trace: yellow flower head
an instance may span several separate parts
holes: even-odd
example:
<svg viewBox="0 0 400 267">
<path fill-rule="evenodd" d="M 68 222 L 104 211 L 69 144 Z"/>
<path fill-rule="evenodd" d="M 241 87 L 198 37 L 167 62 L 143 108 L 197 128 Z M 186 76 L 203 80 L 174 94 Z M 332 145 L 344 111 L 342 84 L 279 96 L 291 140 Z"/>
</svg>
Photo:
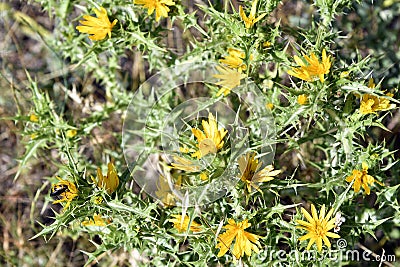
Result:
<svg viewBox="0 0 400 267">
<path fill-rule="evenodd" d="M 107 15 L 107 11 L 101 6 L 98 10 L 94 9 L 95 15 L 96 13 L 97 18 L 87 15 L 82 16 L 86 20 L 82 20 L 78 21 L 85 26 L 77 26 L 76 28 L 79 32 L 91 34 L 89 37 L 90 39 L 95 41 L 102 40 L 108 35 L 111 39 L 111 31 L 114 26 L 118 21 L 116 18 L 111 24 Z"/>
<path fill-rule="evenodd" d="M 67 130 L 66 135 L 67 138 L 72 138 L 76 136 L 77 132 L 77 130 L 73 129 L 69 129 L 71 130 Z"/>
<path fill-rule="evenodd" d="M 331 248 L 331 243 L 327 237 L 336 238 L 341 238 L 337 233 L 328 232 L 335 227 L 336 218 L 329 219 L 333 213 L 333 208 L 325 215 L 325 205 L 322 206 L 319 216 L 318 215 L 315 206 L 311 203 L 311 212 L 312 216 L 303 208 L 301 208 L 302 213 L 307 220 L 308 221 L 298 220 L 295 221 L 300 225 L 295 228 L 305 229 L 308 233 L 307 234 L 299 238 L 299 241 L 303 241 L 309 239 L 310 240 L 307 246 L 308 251 L 314 243 L 316 243 L 318 251 L 322 251 L 322 243 L 324 242 L 327 247 Z"/>
<path fill-rule="evenodd" d="M 274 170 L 273 166 L 271 165 L 266 166 L 265 168 L 259 171 L 257 170 L 261 167 L 262 163 L 255 159 L 256 153 L 250 152 L 245 155 L 241 156 L 238 160 L 240 173 L 241 177 L 240 176 L 241 181 L 245 183 L 248 191 L 250 193 L 252 187 L 260 191 L 259 186 L 258 188 L 257 183 L 265 182 L 273 180 L 275 176 L 282 172 L 279 170 Z"/>
<path fill-rule="evenodd" d="M 82 222 L 82 225 L 87 227 L 88 226 L 103 226 L 103 227 L 110 223 L 110 221 L 108 220 L 105 221 L 102 217 L 101 215 L 95 214 L 93 215 L 93 219 L 86 220 Z"/>
<path fill-rule="evenodd" d="M 364 94 L 362 97 L 360 104 L 360 113 L 363 114 L 367 114 L 374 113 L 378 111 L 383 111 L 392 109 L 396 107 L 396 105 L 394 104 L 390 104 L 390 100 L 384 97 L 378 97 L 374 95 L 368 94 Z M 385 94 L 389 97 L 393 97 L 393 94 L 389 93 Z"/>
<path fill-rule="evenodd" d="M 197 140 L 198 144 L 196 145 L 199 150 L 192 154 L 191 156 L 199 159 L 204 156 L 210 153 L 216 153 L 222 148 L 224 144 L 223 140 L 228 131 L 223 128 L 218 130 L 218 125 L 216 120 L 212 114 L 213 113 L 209 113 L 208 121 L 202 120 L 203 131 L 195 128 L 191 129 L 193 133 Z"/>
<path fill-rule="evenodd" d="M 108 194 L 110 194 L 114 192 L 117 188 L 119 184 L 119 179 L 114 165 L 112 161 L 108 163 L 108 168 L 107 175 L 105 176 L 104 177 L 100 168 L 97 168 L 97 186 L 106 190 Z"/>
<path fill-rule="evenodd" d="M 174 6 L 175 4 L 173 0 L 134 0 L 134 3 L 139 5 L 143 5 L 143 7 L 148 9 L 148 15 L 154 14 L 153 13 L 155 9 L 156 13 L 156 19 L 157 23 L 159 21 L 161 17 L 168 17 L 168 13 L 170 10 L 168 6 Z"/>
<path fill-rule="evenodd" d="M 32 140 L 33 140 L 37 138 L 38 136 L 38 134 L 37 133 L 34 133 L 30 134 L 31 141 Z"/>
<path fill-rule="evenodd" d="M 370 194 L 370 190 L 369 185 L 373 185 L 374 183 L 375 182 L 383 186 L 385 184 L 383 184 L 376 180 L 370 175 L 368 175 L 368 166 L 364 161 L 362 164 L 362 171 L 358 170 L 353 170 L 351 175 L 346 178 L 347 183 L 348 182 L 352 182 L 354 179 L 354 182 L 353 187 L 355 192 L 357 193 L 360 191 L 361 185 L 364 189 L 366 194 L 368 195 Z"/>
<path fill-rule="evenodd" d="M 301 94 L 303 95 L 299 95 L 297 99 L 298 104 L 302 105 L 306 105 L 308 102 L 308 96 L 305 94 Z"/>
<path fill-rule="evenodd" d="M 364 94 L 361 99 L 360 104 L 360 110 L 359 110 L 361 114 L 367 114 L 374 113 L 378 111 L 383 111 L 392 109 L 396 107 L 396 105 L 394 104 L 390 104 L 390 100 L 384 97 L 379 97 L 374 95 L 368 94 Z M 371 88 L 375 88 L 375 84 L 373 78 L 370 78 L 368 83 L 368 87 Z M 393 94 L 387 92 L 386 96 L 391 97 L 393 97 Z"/>
<path fill-rule="evenodd" d="M 228 219 L 228 225 L 225 225 L 223 228 L 227 230 L 226 232 L 218 236 L 219 243 L 215 247 L 220 249 L 220 250 L 217 256 L 220 257 L 226 254 L 226 253 L 230 248 L 233 241 L 236 237 L 236 241 L 232 250 L 232 254 L 238 259 L 244 255 L 251 256 L 252 251 L 259 253 L 259 248 L 261 245 L 258 239 L 263 237 L 253 234 L 249 233 L 243 230 L 251 226 L 251 224 L 247 220 L 237 223 L 232 219 Z"/>
<path fill-rule="evenodd" d="M 169 184 L 165 177 L 161 175 L 160 174 L 159 179 L 156 185 L 157 186 L 157 190 L 155 192 L 156 197 L 167 207 L 174 206 L 176 202 L 176 196 L 171 189 Z"/>
<path fill-rule="evenodd" d="M 35 122 L 35 123 L 39 121 L 39 117 L 37 115 L 33 114 L 32 113 L 29 117 L 29 119 L 31 122 Z"/>
<path fill-rule="evenodd" d="M 94 196 L 91 198 L 91 202 L 93 202 L 93 203 L 98 205 L 102 203 L 103 203 L 104 200 L 102 196 Z"/>
<path fill-rule="evenodd" d="M 252 4 L 251 10 L 249 16 L 250 17 L 247 17 L 244 11 L 242 6 L 239 6 L 239 12 L 240 16 L 244 22 L 245 23 L 245 27 L 248 29 L 252 28 L 254 24 L 263 18 L 266 14 L 267 13 L 265 13 L 261 15 L 256 18 L 256 14 L 257 2 L 259 0 L 254 0 Z"/>
<path fill-rule="evenodd" d="M 66 202 L 64 209 L 67 209 L 74 198 L 78 196 L 78 191 L 74 183 L 62 179 L 58 177 L 56 178 L 60 181 L 56 184 L 52 184 L 51 196 L 58 196 L 62 197 L 60 199 L 53 202 L 53 204 L 64 202 Z"/>
<path fill-rule="evenodd" d="M 243 62 L 246 56 L 245 53 L 237 49 L 233 48 L 229 48 L 228 50 L 228 54 L 230 55 L 224 57 L 224 59 L 219 60 L 219 62 L 226 65 L 231 68 L 236 69 L 240 72 L 241 72 L 247 69 L 247 66 Z M 253 58 L 253 55 L 250 55 L 250 60 L 254 59 Z"/>
<path fill-rule="evenodd" d="M 182 215 L 173 215 L 171 216 L 175 219 L 169 219 L 168 221 L 173 223 L 174 224 L 174 228 L 177 229 L 178 232 L 183 233 L 181 232 L 186 232 L 188 229 L 193 232 L 199 232 L 203 229 L 201 229 L 201 225 L 197 223 L 194 221 L 191 222 L 190 227 L 189 225 L 190 221 L 188 216 L 186 214 L 184 218 L 183 219 Z"/>
<path fill-rule="evenodd" d="M 274 104 L 272 103 L 267 103 L 266 106 L 269 110 L 272 110 L 274 108 Z"/>
<path fill-rule="evenodd" d="M 374 95 L 368 94 L 364 94 L 361 99 L 360 104 L 360 110 L 359 110 L 361 114 L 367 114 L 374 113 L 378 111 L 383 111 L 392 109 L 396 107 L 396 105 L 394 104 L 390 104 L 390 100 L 384 97 L 378 97 Z M 371 88 L 375 88 L 374 78 L 370 78 L 368 83 L 368 87 Z M 389 97 L 393 97 L 393 94 L 389 93 L 385 94 Z"/>
<path fill-rule="evenodd" d="M 301 58 L 296 55 L 294 58 L 295 62 L 301 67 L 292 67 L 292 69 L 288 71 L 288 74 L 309 82 L 316 81 L 314 80 L 318 79 L 322 82 L 326 81 L 324 80 L 324 74 L 328 74 L 330 70 L 331 66 L 331 56 L 327 57 L 325 49 L 323 49 L 322 54 L 322 58 L 321 63 L 315 54 L 312 52 L 310 56 L 304 55 L 303 56 L 306 62 L 304 62 Z"/>
<path fill-rule="evenodd" d="M 201 166 L 198 165 L 193 163 L 192 161 L 178 156 L 174 156 L 173 158 L 175 162 L 171 164 L 173 167 L 173 168 L 185 171 L 192 172 L 197 172 L 200 170 Z"/>
<path fill-rule="evenodd" d="M 235 69 L 231 69 L 227 67 L 219 66 L 216 67 L 220 73 L 212 76 L 214 77 L 222 80 L 216 83 L 222 86 L 221 90 L 217 93 L 217 96 L 219 96 L 223 93 L 225 96 L 229 94 L 232 89 L 240 85 L 241 78 L 242 79 L 246 77 L 246 75 L 239 72 Z"/>
<path fill-rule="evenodd" d="M 268 48 L 272 46 L 272 43 L 269 41 L 265 41 L 263 44 L 263 48 Z"/>
<path fill-rule="evenodd" d="M 349 71 L 343 71 L 342 73 L 341 71 L 340 78 L 345 78 L 349 77 L 350 74 Z"/>
<path fill-rule="evenodd" d="M 208 180 L 209 178 L 209 174 L 208 176 L 207 172 L 201 172 L 203 173 L 199 173 L 201 174 L 199 175 L 201 180 L 204 181 Z"/>
</svg>

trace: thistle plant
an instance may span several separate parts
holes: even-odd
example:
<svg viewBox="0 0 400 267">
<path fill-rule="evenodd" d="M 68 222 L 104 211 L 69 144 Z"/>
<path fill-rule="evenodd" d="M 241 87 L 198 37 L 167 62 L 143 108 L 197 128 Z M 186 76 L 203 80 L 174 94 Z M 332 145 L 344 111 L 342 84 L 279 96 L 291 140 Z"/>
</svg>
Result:
<svg viewBox="0 0 400 267">
<path fill-rule="evenodd" d="M 110 264 L 115 256 L 127 252 L 130 256 L 119 265 L 158 266 L 344 266 L 349 262 L 360 264 L 356 258 L 348 258 L 348 252 L 368 246 L 372 239 L 380 240 L 373 249 L 376 255 L 386 249 L 386 255 L 399 253 L 397 234 L 400 226 L 398 140 L 393 129 L 398 129 L 399 86 L 379 75 L 374 55 L 367 56 L 347 43 L 341 24 L 346 22 L 345 15 L 359 4 L 349 0 L 301 2 L 302 11 L 310 13 L 300 18 L 293 12 L 288 15 L 297 25 L 281 15 L 293 2 L 268 0 L 195 2 L 163 0 L 97 1 L 59 3 L 53 0 L 41 0 L 36 3 L 53 18 L 54 30 L 45 42 L 69 71 L 63 78 L 63 100 L 39 76 L 33 77 L 26 71 L 27 87 L 32 95 L 28 110 L 21 110 L 11 119 L 20 125 L 25 147 L 15 181 L 32 157 L 42 158 L 55 170 L 40 193 L 52 214 L 52 222 L 40 222 L 41 228 L 30 240 L 52 239 L 58 233 L 91 241 L 83 250 L 86 267 L 97 262 L 101 266 Z M 309 252 L 314 257 L 302 257 Z"/>
</svg>

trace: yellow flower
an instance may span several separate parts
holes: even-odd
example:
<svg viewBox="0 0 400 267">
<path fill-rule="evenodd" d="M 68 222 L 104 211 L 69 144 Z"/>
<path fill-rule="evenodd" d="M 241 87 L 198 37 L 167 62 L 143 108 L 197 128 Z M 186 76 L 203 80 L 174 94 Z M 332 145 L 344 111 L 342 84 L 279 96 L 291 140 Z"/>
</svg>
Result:
<svg viewBox="0 0 400 267">
<path fill-rule="evenodd" d="M 271 165 L 266 166 L 265 168 L 259 171 L 257 170 L 261 167 L 262 163 L 255 159 L 256 154 L 254 152 L 250 152 L 245 155 L 241 156 L 238 160 L 240 173 L 241 177 L 240 178 L 246 185 L 247 189 L 250 194 L 251 190 L 251 186 L 260 191 L 259 187 L 255 184 L 270 181 L 274 179 L 273 177 L 281 173 L 281 170 L 274 170 L 273 166 Z"/>
<path fill-rule="evenodd" d="M 37 133 L 34 133 L 30 134 L 30 136 L 31 140 L 35 139 L 39 136 L 38 135 Z"/>
<path fill-rule="evenodd" d="M 298 104 L 302 105 L 306 105 L 308 102 L 308 96 L 305 94 L 301 94 L 303 95 L 299 95 L 297 99 Z"/>
<path fill-rule="evenodd" d="M 336 238 L 341 238 L 337 233 L 328 232 L 335 227 L 336 218 L 330 219 L 333 213 L 333 208 L 325 215 L 325 205 L 323 205 L 320 212 L 319 218 L 315 207 L 312 203 L 311 206 L 311 211 L 312 217 L 303 207 L 301 210 L 304 216 L 308 222 L 301 220 L 296 220 L 296 223 L 301 224 L 295 228 L 305 229 L 308 233 L 307 234 L 299 238 L 299 241 L 303 241 L 309 239 L 310 240 L 307 246 L 308 251 L 314 243 L 316 243 L 318 251 L 322 251 L 322 242 L 324 242 L 327 247 L 331 248 L 331 243 L 327 237 Z"/>
<path fill-rule="evenodd" d="M 178 232 L 186 232 L 188 229 L 193 232 L 199 232 L 203 229 L 201 229 L 201 225 L 197 223 L 194 221 L 191 222 L 190 227 L 189 225 L 190 221 L 188 216 L 186 214 L 184 218 L 182 218 L 182 215 L 173 215 L 171 216 L 175 218 L 173 219 L 169 219 L 168 221 L 173 223 L 174 224 L 174 228 L 177 229 Z"/>
<path fill-rule="evenodd" d="M 254 0 L 252 4 L 251 10 L 249 16 L 250 17 L 247 17 L 244 11 L 242 6 L 239 6 L 239 12 L 240 16 L 244 22 L 247 29 L 252 28 L 254 24 L 263 18 L 266 14 L 267 13 L 265 13 L 261 15 L 256 18 L 256 14 L 257 2 L 259 0 Z"/>
<path fill-rule="evenodd" d="M 274 104 L 272 103 L 267 103 L 266 106 L 269 110 L 272 110 L 274 108 Z"/>
<path fill-rule="evenodd" d="M 191 172 L 195 172 L 199 171 L 201 166 L 195 164 L 190 160 L 178 156 L 174 156 L 173 158 L 176 163 L 172 163 L 173 168 L 185 171 Z"/>
<path fill-rule="evenodd" d="M 102 201 L 104 200 L 102 196 L 93 196 L 91 199 L 92 202 L 98 205 L 104 202 Z"/>
<path fill-rule="evenodd" d="M 205 172 L 201 172 L 203 173 L 199 173 L 201 174 L 199 175 L 201 180 L 204 181 L 208 180 L 208 174 Z"/>
<path fill-rule="evenodd" d="M 97 186 L 106 190 L 108 194 L 110 194 L 114 192 L 117 188 L 119 184 L 119 179 L 114 165 L 112 161 L 108 163 L 108 168 L 107 175 L 105 176 L 104 177 L 100 168 L 97 168 Z"/>
<path fill-rule="evenodd" d="M 228 54 L 230 55 L 224 57 L 224 59 L 219 60 L 219 62 L 226 65 L 231 68 L 236 69 L 240 72 L 241 72 L 247 69 L 246 63 L 245 65 L 243 62 L 243 58 L 244 60 L 246 56 L 245 53 L 237 49 L 233 48 L 229 48 L 228 50 Z M 250 55 L 250 60 L 254 59 L 253 58 L 253 55 Z"/>
<path fill-rule="evenodd" d="M 343 71 L 342 73 L 341 71 L 340 78 L 345 78 L 349 77 L 350 74 L 349 71 Z"/>
<path fill-rule="evenodd" d="M 244 255 L 251 256 L 252 250 L 257 253 L 259 253 L 259 248 L 261 245 L 258 239 L 263 237 L 253 234 L 249 233 L 243 230 L 251 226 L 251 224 L 247 220 L 237 223 L 232 219 L 228 219 L 228 225 L 225 225 L 223 228 L 227 230 L 226 232 L 218 236 L 219 243 L 215 247 L 220 249 L 220 250 L 217 256 L 220 257 L 226 254 L 230 247 L 234 239 L 237 238 L 232 251 L 232 254 L 238 259 Z"/>
<path fill-rule="evenodd" d="M 156 11 L 156 21 L 158 22 L 161 17 L 168 17 L 168 13 L 170 10 L 168 6 L 174 6 L 175 4 L 173 0 L 135 0 L 134 3 L 140 5 L 141 5 L 145 6 L 143 7 L 148 9 L 148 15 L 154 14 L 153 13 L 155 9 Z"/>
<path fill-rule="evenodd" d="M 360 113 L 363 114 L 367 114 L 374 113 L 378 111 L 383 111 L 392 109 L 396 107 L 396 105 L 394 104 L 390 104 L 390 100 L 384 97 L 378 97 L 374 95 L 368 94 L 364 94 L 360 102 Z M 393 97 L 393 94 L 389 93 L 385 94 L 389 97 Z"/>
<path fill-rule="evenodd" d="M 362 171 L 358 170 L 353 170 L 351 175 L 346 178 L 347 183 L 348 182 L 353 182 L 351 181 L 355 180 L 353 186 L 355 192 L 358 193 L 360 190 L 361 186 L 363 187 L 367 195 L 371 194 L 370 193 L 370 190 L 369 185 L 373 185 L 374 181 L 382 186 L 384 186 L 385 185 L 376 180 L 370 175 L 368 175 L 368 166 L 364 161 L 362 164 Z"/>
<path fill-rule="evenodd" d="M 392 109 L 396 107 L 396 105 L 394 104 L 390 104 L 390 100 L 384 97 L 379 97 L 369 94 L 364 94 L 360 102 L 360 113 L 363 114 L 367 114 L 374 113 L 377 111 L 382 111 Z M 370 78 L 368 83 L 368 87 L 371 88 L 375 88 L 375 84 L 373 78 Z M 387 92 L 386 96 L 391 97 L 393 97 L 393 94 Z"/>
<path fill-rule="evenodd" d="M 221 66 L 217 66 L 216 68 L 221 73 L 213 75 L 213 77 L 220 79 L 222 80 L 216 83 L 222 86 L 220 90 L 217 94 L 217 96 L 219 96 L 223 93 L 225 96 L 229 94 L 232 89 L 240 85 L 241 78 L 242 79 L 246 77 L 246 75 L 241 73 L 236 70 Z"/>
<path fill-rule="evenodd" d="M 191 129 L 198 142 L 197 146 L 199 150 L 192 154 L 191 156 L 199 159 L 204 156 L 210 153 L 215 153 L 222 148 L 224 144 L 223 140 L 228 131 L 223 128 L 218 130 L 218 125 L 213 115 L 209 112 L 208 121 L 202 120 L 203 131 L 193 128 Z"/>
<path fill-rule="evenodd" d="M 111 24 L 107 15 L 107 11 L 101 6 L 98 10 L 94 9 L 95 15 L 96 13 L 97 18 L 87 15 L 82 16 L 86 20 L 82 20 L 78 21 L 85 26 L 77 26 L 76 28 L 79 32 L 91 34 L 89 37 L 90 39 L 95 41 L 104 39 L 108 35 L 111 39 L 111 31 L 114 26 L 118 21 L 116 18 Z"/>
<path fill-rule="evenodd" d="M 78 130 L 72 129 L 71 130 L 67 130 L 66 135 L 67 138 L 73 138 L 75 135 L 76 137 L 77 131 Z"/>
<path fill-rule="evenodd" d="M 50 195 L 53 196 L 59 196 L 62 198 L 61 199 L 54 201 L 53 204 L 64 202 L 66 202 L 64 209 L 67 209 L 74 198 L 78 196 L 78 191 L 74 183 L 64 180 L 59 177 L 56 178 L 60 181 L 56 184 L 52 184 L 52 191 Z"/>
<path fill-rule="evenodd" d="M 266 41 L 263 43 L 263 47 L 266 48 L 267 48 L 271 47 L 272 43 L 268 41 Z"/>
<path fill-rule="evenodd" d="M 106 226 L 109 222 L 109 220 L 105 221 L 103 219 L 101 215 L 94 214 L 93 217 L 93 219 L 86 220 L 82 222 L 82 225 L 85 226 Z"/>
<path fill-rule="evenodd" d="M 288 70 L 288 74 L 309 82 L 315 81 L 318 77 L 320 81 L 323 82 L 325 81 L 324 74 L 328 74 L 330 70 L 331 66 L 331 56 L 327 57 L 325 49 L 323 49 L 322 54 L 322 59 L 320 63 L 319 60 L 313 52 L 310 56 L 304 55 L 303 56 L 306 62 L 306 63 L 299 57 L 295 54 L 294 59 L 300 67 L 292 67 L 292 70 Z"/>
<path fill-rule="evenodd" d="M 175 195 L 172 191 L 168 183 L 168 182 L 164 176 L 161 175 L 160 174 L 159 179 L 156 185 L 157 186 L 157 190 L 155 192 L 156 197 L 167 207 L 175 205 L 176 196 Z"/>
<path fill-rule="evenodd" d="M 37 115 L 33 114 L 32 113 L 29 117 L 29 119 L 31 122 L 35 122 L 35 123 L 39 121 L 39 117 Z"/>
</svg>

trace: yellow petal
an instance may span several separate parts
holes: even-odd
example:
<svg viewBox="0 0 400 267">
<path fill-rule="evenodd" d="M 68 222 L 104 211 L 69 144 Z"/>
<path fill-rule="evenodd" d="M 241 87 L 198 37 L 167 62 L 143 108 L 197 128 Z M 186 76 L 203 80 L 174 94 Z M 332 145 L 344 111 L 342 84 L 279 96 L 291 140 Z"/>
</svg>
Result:
<svg viewBox="0 0 400 267">
<path fill-rule="evenodd" d="M 318 250 L 319 251 L 323 250 L 322 249 L 322 239 L 323 238 L 319 237 L 316 239 L 316 242 Z"/>
<path fill-rule="evenodd" d="M 316 238 L 314 237 L 312 237 L 309 242 L 306 249 L 309 250 L 316 240 Z"/>
<path fill-rule="evenodd" d="M 313 223 L 314 221 L 314 220 L 308 212 L 302 207 L 301 210 L 303 214 L 310 223 Z"/>
<path fill-rule="evenodd" d="M 317 221 L 318 219 L 318 215 L 315 207 L 312 203 L 311 205 L 311 210 L 314 221 Z"/>
<path fill-rule="evenodd" d="M 340 238 L 340 236 L 338 234 L 330 232 L 328 232 L 327 231 L 326 236 L 334 238 Z"/>
<path fill-rule="evenodd" d="M 325 219 L 325 204 L 323 204 L 320 211 L 319 219 L 322 220 L 324 217 Z"/>
</svg>

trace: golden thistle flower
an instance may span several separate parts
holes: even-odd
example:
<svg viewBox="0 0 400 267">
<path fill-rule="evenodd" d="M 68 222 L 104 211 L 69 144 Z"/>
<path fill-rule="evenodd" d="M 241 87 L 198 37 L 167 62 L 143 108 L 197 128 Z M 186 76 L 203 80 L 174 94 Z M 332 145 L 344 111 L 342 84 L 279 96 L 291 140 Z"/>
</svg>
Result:
<svg viewBox="0 0 400 267">
<path fill-rule="evenodd" d="M 222 80 L 218 82 L 217 81 L 217 85 L 221 85 L 223 87 L 218 91 L 217 96 L 219 96 L 223 93 L 225 96 L 229 94 L 232 89 L 240 85 L 241 78 L 242 79 L 246 77 L 246 75 L 239 72 L 235 69 L 231 69 L 227 67 L 219 66 L 216 67 L 220 73 L 212 76 L 214 77 Z"/>
<path fill-rule="evenodd" d="M 108 163 L 108 168 L 107 175 L 105 176 L 104 177 L 100 168 L 97 168 L 97 186 L 106 190 L 108 194 L 110 194 L 114 192 L 117 188 L 119 184 L 119 179 L 114 165 L 112 161 Z"/>
<path fill-rule="evenodd" d="M 71 130 L 67 130 L 66 135 L 67 138 L 72 138 L 76 136 L 77 132 L 77 130 L 73 129 L 69 129 Z"/>
<path fill-rule="evenodd" d="M 77 26 L 76 28 L 79 32 L 91 34 L 89 37 L 92 40 L 96 41 L 104 39 L 108 35 L 111 39 L 111 31 L 114 26 L 118 21 L 116 18 L 111 24 L 107 15 L 107 11 L 101 6 L 98 10 L 94 9 L 95 15 L 96 13 L 97 18 L 87 15 L 82 16 L 86 20 L 82 20 L 78 21 L 85 26 Z"/>
<path fill-rule="evenodd" d="M 263 18 L 266 14 L 267 13 L 265 13 L 261 15 L 256 18 L 256 14 L 257 2 L 259 0 L 254 0 L 252 4 L 251 10 L 249 16 L 250 17 L 247 17 L 244 11 L 242 6 L 239 6 L 239 12 L 240 16 L 244 22 L 245 23 L 245 27 L 248 29 L 252 28 L 254 24 Z"/>
<path fill-rule="evenodd" d="M 308 96 L 305 94 L 301 94 L 303 95 L 299 95 L 297 99 L 298 104 L 302 105 L 306 105 L 308 102 Z"/>
<path fill-rule="evenodd" d="M 238 160 L 240 173 L 241 177 L 240 178 L 245 184 L 249 193 L 251 192 L 251 187 L 253 187 L 259 191 L 260 191 L 259 187 L 256 185 L 257 183 L 266 182 L 274 179 L 274 176 L 278 175 L 282 170 L 274 170 L 273 166 L 271 165 L 266 166 L 265 168 L 259 171 L 257 170 L 261 167 L 262 163 L 255 159 L 256 154 L 254 152 L 250 152 L 245 155 L 241 156 Z"/>
<path fill-rule="evenodd" d="M 209 174 L 208 176 L 207 172 L 201 172 L 199 176 L 202 181 L 205 181 L 209 179 Z"/>
<path fill-rule="evenodd" d="M 349 77 L 350 73 L 349 71 L 343 71 L 342 73 L 341 71 L 340 78 L 345 78 Z"/>
<path fill-rule="evenodd" d="M 143 7 L 148 9 L 148 15 L 152 15 L 155 9 L 156 13 L 156 19 L 157 23 L 159 21 L 161 17 L 168 17 L 168 13 L 170 10 L 168 6 L 173 6 L 175 5 L 174 1 L 170 0 L 134 0 L 134 3 L 139 5 L 143 5 Z"/>
<path fill-rule="evenodd" d="M 330 219 L 333 213 L 333 208 L 325 215 L 325 205 L 323 205 L 320 212 L 319 218 L 315 207 L 312 203 L 311 206 L 311 212 L 312 216 L 303 208 L 301 208 L 302 213 L 308 222 L 301 220 L 296 220 L 296 223 L 300 224 L 300 226 L 296 226 L 296 228 L 304 229 L 309 233 L 299 238 L 299 241 L 303 241 L 309 239 L 310 240 L 307 246 L 308 251 L 314 243 L 316 243 L 318 251 L 322 251 L 322 243 L 324 242 L 327 247 L 331 248 L 331 243 L 327 237 L 336 238 L 341 238 L 337 233 L 328 232 L 335 227 L 336 218 Z"/>
<path fill-rule="evenodd" d="M 306 62 L 304 62 L 301 58 L 296 55 L 294 57 L 295 62 L 301 67 L 292 67 L 292 69 L 288 71 L 288 74 L 309 82 L 316 81 L 314 80 L 318 79 L 322 82 L 326 81 L 324 80 L 324 74 L 328 74 L 330 70 L 331 66 L 331 56 L 327 57 L 325 49 L 323 49 L 322 54 L 322 58 L 321 63 L 315 54 L 312 52 L 310 56 L 304 55 L 303 56 Z"/>
<path fill-rule="evenodd" d="M 94 214 L 93 217 L 93 219 L 86 220 L 82 222 L 82 225 L 87 227 L 88 226 L 105 226 L 110 223 L 110 220 L 103 220 L 102 216 L 97 214 Z"/>
<path fill-rule="evenodd" d="M 365 114 L 376 113 L 374 112 L 389 110 L 394 108 L 397 106 L 394 104 L 390 104 L 390 100 L 384 97 L 379 97 L 369 94 L 364 94 L 362 97 L 360 104 L 360 113 Z M 393 97 L 393 94 L 389 93 L 385 94 L 389 97 Z"/>
<path fill-rule="evenodd" d="M 263 48 L 270 48 L 272 45 L 273 44 L 269 41 L 265 41 L 263 44 Z"/>
<path fill-rule="evenodd" d="M 191 222 L 190 227 L 189 225 L 190 221 L 188 216 L 186 214 L 184 218 L 182 218 L 182 215 L 173 215 L 171 216 L 175 218 L 173 219 L 169 219 L 168 221 L 173 223 L 174 224 L 174 228 L 177 229 L 178 232 L 183 233 L 181 232 L 186 232 L 188 229 L 193 232 L 199 232 L 203 229 L 201 229 L 201 225 L 197 223 L 194 221 Z"/>
<path fill-rule="evenodd" d="M 397 106 L 394 104 L 390 104 L 390 100 L 384 97 L 378 97 L 374 95 L 368 94 L 364 94 L 360 102 L 360 113 L 363 114 L 367 114 L 374 113 L 378 111 L 383 111 L 395 108 Z M 375 88 L 375 84 L 373 78 L 370 78 L 369 81 L 368 87 L 371 88 Z M 387 92 L 386 96 L 391 97 L 393 97 L 393 94 Z"/>
<path fill-rule="evenodd" d="M 53 201 L 53 204 L 64 202 L 66 202 L 64 209 L 67 209 L 74 198 L 78 196 L 78 191 L 74 183 L 64 180 L 59 177 L 56 178 L 60 181 L 56 184 L 54 184 L 53 183 L 51 192 L 52 191 L 50 195 L 54 197 L 55 196 L 59 196 L 62 198 L 61 199 Z"/>
<path fill-rule="evenodd" d="M 39 121 L 39 117 L 35 114 L 31 114 L 29 117 L 29 119 L 30 121 L 35 123 Z"/>
<path fill-rule="evenodd" d="M 38 136 L 38 134 L 37 133 L 34 133 L 30 134 L 30 139 L 33 140 L 37 138 Z"/>
<path fill-rule="evenodd" d="M 369 185 L 373 185 L 375 182 L 383 186 L 385 185 L 376 180 L 370 175 L 368 175 L 368 166 L 364 161 L 362 164 L 362 171 L 358 170 L 353 170 L 351 175 L 346 178 L 347 183 L 348 182 L 352 182 L 354 180 L 353 188 L 356 194 L 360 191 L 361 186 L 363 187 L 367 195 L 371 194 L 370 193 L 370 190 Z"/>
<path fill-rule="evenodd" d="M 211 112 L 210 114 L 209 112 L 208 121 L 202 120 L 203 131 L 193 128 L 191 129 L 198 142 L 197 146 L 199 150 L 192 154 L 191 156 L 199 159 L 204 156 L 210 153 L 215 153 L 222 148 L 224 144 L 223 140 L 228 131 L 223 128 L 218 130 L 218 124 Z"/>
<path fill-rule="evenodd" d="M 220 59 L 219 62 L 226 65 L 231 68 L 236 69 L 240 72 L 241 72 L 247 69 L 246 63 L 245 65 L 243 62 L 244 58 L 245 60 L 246 55 L 245 53 L 237 49 L 233 48 L 228 48 L 228 53 L 229 55 L 224 57 L 224 59 Z M 250 60 L 254 59 L 253 58 L 253 55 L 250 55 Z"/>
<path fill-rule="evenodd" d="M 228 219 L 228 225 L 225 225 L 223 228 L 227 230 L 226 232 L 218 236 L 219 243 L 215 247 L 220 249 L 220 250 L 217 256 L 220 257 L 226 254 L 226 253 L 230 248 L 233 241 L 236 237 L 236 241 L 232 250 L 232 254 L 238 259 L 244 255 L 251 256 L 252 251 L 259 253 L 259 248 L 261 245 L 258 239 L 263 237 L 253 234 L 249 233 L 243 230 L 251 226 L 251 223 L 248 223 L 248 219 L 238 223 L 237 223 L 232 219 Z"/>
</svg>

